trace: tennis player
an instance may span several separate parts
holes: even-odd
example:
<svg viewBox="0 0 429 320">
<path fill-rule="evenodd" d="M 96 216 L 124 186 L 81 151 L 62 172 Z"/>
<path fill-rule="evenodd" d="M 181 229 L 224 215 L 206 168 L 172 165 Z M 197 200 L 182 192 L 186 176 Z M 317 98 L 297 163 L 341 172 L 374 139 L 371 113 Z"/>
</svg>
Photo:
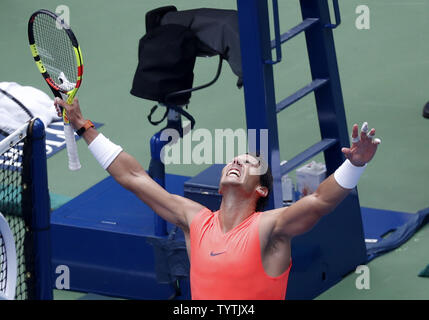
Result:
<svg viewBox="0 0 429 320">
<path fill-rule="evenodd" d="M 368 126 L 365 122 L 360 133 L 357 125 L 352 126 L 352 148 L 341 148 L 347 159 L 333 174 L 323 181 L 315 192 L 301 199 L 289 207 L 262 212 L 261 204 L 267 199 L 272 185 L 272 177 L 269 170 L 262 175 L 254 174 L 260 166 L 259 158 L 248 155 L 239 155 L 224 167 L 220 181 L 219 192 L 223 196 L 220 209 L 214 212 L 198 203 L 183 197 L 169 193 L 152 180 L 140 164 L 120 147 L 96 131 L 91 122 L 83 118 L 77 98 L 71 106 L 57 98 L 56 103 L 66 109 L 68 118 L 78 133 L 82 135 L 94 156 L 103 168 L 121 185 L 135 194 L 164 219 L 180 227 L 184 233 L 191 267 L 190 276 L 192 299 L 242 299 L 246 300 L 285 299 L 288 278 L 292 263 L 291 258 L 291 239 L 310 230 L 322 217 L 332 211 L 350 192 L 356 185 L 367 164 L 375 155 L 380 139 L 374 139 L 375 129 L 368 130 Z"/>
</svg>

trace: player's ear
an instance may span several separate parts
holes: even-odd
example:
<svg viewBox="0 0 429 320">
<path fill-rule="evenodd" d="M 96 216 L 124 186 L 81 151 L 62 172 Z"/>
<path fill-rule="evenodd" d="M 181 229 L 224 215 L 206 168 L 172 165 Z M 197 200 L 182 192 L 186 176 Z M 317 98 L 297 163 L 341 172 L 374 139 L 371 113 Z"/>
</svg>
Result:
<svg viewBox="0 0 429 320">
<path fill-rule="evenodd" d="M 268 188 L 260 185 L 258 185 L 256 189 L 256 192 L 262 197 L 266 197 L 268 194 Z"/>
</svg>

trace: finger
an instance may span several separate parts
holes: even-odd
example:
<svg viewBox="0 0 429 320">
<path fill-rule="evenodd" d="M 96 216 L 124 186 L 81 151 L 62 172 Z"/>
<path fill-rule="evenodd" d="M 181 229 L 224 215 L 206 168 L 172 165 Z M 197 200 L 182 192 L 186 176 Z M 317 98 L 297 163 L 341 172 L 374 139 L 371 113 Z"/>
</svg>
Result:
<svg viewBox="0 0 429 320">
<path fill-rule="evenodd" d="M 59 106 L 64 107 L 64 106 L 66 103 L 65 101 L 57 97 L 56 97 L 54 101 L 55 105 Z"/>
<path fill-rule="evenodd" d="M 347 148 L 343 147 L 345 148 L 342 148 L 341 150 L 347 159 L 351 156 L 351 149 Z"/>
<path fill-rule="evenodd" d="M 373 127 L 368 134 L 367 133 L 367 137 L 370 139 L 373 139 L 375 135 L 375 130 Z"/>
<path fill-rule="evenodd" d="M 59 106 L 60 106 L 64 109 L 62 110 L 68 111 L 69 111 L 69 110 L 71 107 L 71 105 L 70 105 L 65 101 L 61 99 L 57 98 L 58 99 L 57 101 Z"/>
<path fill-rule="evenodd" d="M 62 119 L 66 122 L 68 122 L 67 111 L 70 107 L 65 101 L 57 97 L 56 97 L 54 101 L 54 104 L 55 102 L 57 108 L 61 110 L 58 112 L 58 116 L 64 118 Z"/>
<path fill-rule="evenodd" d="M 379 138 L 375 138 L 373 142 L 373 143 L 377 145 L 381 144 L 381 139 Z"/>
<path fill-rule="evenodd" d="M 354 124 L 352 130 L 352 137 L 357 137 L 358 135 L 358 125 L 356 124 Z"/>
<path fill-rule="evenodd" d="M 364 122 L 361 128 L 361 139 L 364 139 L 366 136 L 368 132 L 368 123 L 366 122 Z"/>
<path fill-rule="evenodd" d="M 63 121 L 67 121 L 67 111 L 70 106 L 63 100 L 59 98 L 55 98 L 55 101 L 60 110 L 59 115 L 61 117 L 65 120 Z"/>
<path fill-rule="evenodd" d="M 54 104 L 57 112 L 57 114 L 59 117 L 63 117 L 63 110 L 64 110 L 61 104 L 62 104 L 62 100 L 60 98 L 56 97 L 54 100 Z"/>
<path fill-rule="evenodd" d="M 356 124 L 354 124 L 352 130 L 352 142 L 353 144 L 359 142 L 360 138 L 359 140 L 358 131 L 358 125 Z"/>
<path fill-rule="evenodd" d="M 56 104 L 55 107 L 57 114 L 59 117 L 63 115 L 62 114 L 60 109 Z"/>
</svg>

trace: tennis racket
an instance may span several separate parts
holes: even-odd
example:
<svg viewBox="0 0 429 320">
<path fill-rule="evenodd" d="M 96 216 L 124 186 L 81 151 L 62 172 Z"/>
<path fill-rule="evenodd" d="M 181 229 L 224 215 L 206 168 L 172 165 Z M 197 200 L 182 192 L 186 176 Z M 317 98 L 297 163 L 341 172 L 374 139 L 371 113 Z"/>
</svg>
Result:
<svg viewBox="0 0 429 320">
<path fill-rule="evenodd" d="M 13 300 L 15 296 L 17 273 L 16 249 L 13 235 L 5 218 L 0 211 L 0 300 Z"/>
<path fill-rule="evenodd" d="M 64 100 L 71 104 L 81 84 L 83 72 L 82 54 L 76 38 L 74 34 L 68 25 L 54 13 L 43 9 L 37 11 L 31 15 L 28 24 L 28 35 L 31 52 L 38 69 L 55 96 Z M 62 110 L 64 125 L 64 130 L 70 170 L 77 170 L 81 168 L 73 129 L 67 118 L 65 109 Z"/>
</svg>

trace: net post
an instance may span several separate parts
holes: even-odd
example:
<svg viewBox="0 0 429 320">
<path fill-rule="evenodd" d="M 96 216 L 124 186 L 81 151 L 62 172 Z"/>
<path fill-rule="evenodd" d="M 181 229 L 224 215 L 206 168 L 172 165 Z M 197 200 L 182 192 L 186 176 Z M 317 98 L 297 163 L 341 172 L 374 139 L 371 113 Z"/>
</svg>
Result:
<svg viewBox="0 0 429 320">
<path fill-rule="evenodd" d="M 36 253 L 35 260 L 35 268 L 36 286 L 35 299 L 40 300 L 53 300 L 53 291 L 51 257 L 52 257 L 51 248 L 50 219 L 50 202 L 48 186 L 45 130 L 43 122 L 39 119 L 35 119 L 31 123 L 28 130 L 33 131 L 28 135 L 31 139 L 32 151 L 31 167 L 32 185 L 33 220 L 32 225 L 34 240 L 34 248 Z"/>
</svg>

